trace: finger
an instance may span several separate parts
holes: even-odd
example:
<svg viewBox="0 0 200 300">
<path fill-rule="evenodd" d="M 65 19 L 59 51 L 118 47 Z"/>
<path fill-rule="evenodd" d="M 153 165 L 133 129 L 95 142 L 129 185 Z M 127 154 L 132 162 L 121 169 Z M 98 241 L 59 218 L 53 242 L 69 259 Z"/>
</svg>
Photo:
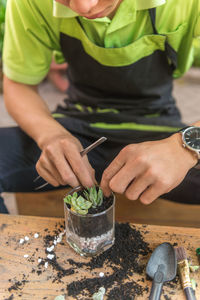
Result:
<svg viewBox="0 0 200 300">
<path fill-rule="evenodd" d="M 51 69 L 49 69 L 54 71 L 55 70 L 66 70 L 67 68 L 67 63 L 60 64 L 56 64 L 54 61 L 51 65 Z"/>
<path fill-rule="evenodd" d="M 59 184 L 60 185 L 65 185 L 65 183 L 61 176 L 60 175 L 53 163 L 52 164 L 50 160 L 48 160 L 46 156 L 42 154 L 38 162 L 37 167 L 39 169 L 40 173 L 41 173 L 43 169 L 47 171 L 53 178 L 54 176 L 54 178 Z"/>
<path fill-rule="evenodd" d="M 140 197 L 140 201 L 144 204 L 150 204 L 160 196 L 166 192 L 159 186 L 160 185 L 155 183 L 155 184 L 150 185 L 142 194 Z"/>
<path fill-rule="evenodd" d="M 82 157 L 81 156 L 80 152 L 79 151 L 78 152 L 76 147 L 72 147 L 69 149 L 65 149 L 65 156 L 69 163 L 71 167 L 71 168 L 81 184 L 84 186 L 89 187 L 93 186 L 95 182 L 94 170 L 93 170 L 88 161 L 86 156 Z"/>
<path fill-rule="evenodd" d="M 60 149 L 58 149 L 58 150 L 54 152 L 48 153 L 49 158 L 51 162 L 54 166 L 59 174 L 61 178 L 62 182 L 63 185 L 67 185 L 67 184 L 73 187 L 74 187 L 80 184 L 79 180 L 78 179 L 75 175 L 73 171 L 70 166 L 66 160 L 64 155 Z M 55 154 L 56 152 L 56 156 Z"/>
<path fill-rule="evenodd" d="M 56 73 L 50 73 L 52 74 L 48 75 L 49 78 L 55 86 L 58 89 L 62 92 L 65 92 L 67 89 L 69 85 L 69 84 L 68 80 L 61 77 L 60 74 Z"/>
<path fill-rule="evenodd" d="M 103 174 L 100 185 L 103 191 L 105 196 L 109 196 L 111 192 L 110 183 L 111 180 L 116 173 L 122 168 L 125 163 L 125 161 L 123 157 L 119 154 L 111 163 L 106 169 L 103 173 Z"/>
<path fill-rule="evenodd" d="M 55 186 L 56 187 L 60 185 L 58 181 L 55 178 L 49 171 L 42 167 L 41 168 L 39 163 L 36 164 L 36 169 L 39 175 L 47 182 L 53 186 Z"/>
<path fill-rule="evenodd" d="M 97 182 L 95 176 L 95 171 L 92 167 L 88 159 L 88 156 L 86 155 L 81 159 L 83 159 L 86 166 L 89 172 L 93 182 L 95 182 L 97 185 Z"/>
<path fill-rule="evenodd" d="M 144 171 L 146 167 L 144 164 L 139 164 L 137 159 L 134 161 L 130 163 L 127 163 L 114 175 L 110 181 L 109 187 L 110 187 L 112 191 L 118 193 L 123 194 L 126 190 L 131 182 L 137 177 L 144 172 Z"/>
<path fill-rule="evenodd" d="M 140 196 L 154 181 L 153 177 L 149 176 L 146 174 L 144 175 L 143 175 L 136 177 L 134 181 L 132 182 L 128 188 L 125 193 L 126 197 L 130 200 L 137 200 Z"/>
</svg>

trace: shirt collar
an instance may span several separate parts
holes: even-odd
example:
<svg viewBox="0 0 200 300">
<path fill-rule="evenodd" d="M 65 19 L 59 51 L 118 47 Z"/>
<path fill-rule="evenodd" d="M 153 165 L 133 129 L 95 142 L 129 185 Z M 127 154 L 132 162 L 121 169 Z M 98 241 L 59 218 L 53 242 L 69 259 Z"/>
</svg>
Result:
<svg viewBox="0 0 200 300">
<path fill-rule="evenodd" d="M 149 9 L 160 6 L 166 3 L 166 0 L 136 0 L 137 4 L 136 7 L 137 5 L 137 10 L 142 10 Z"/>
<path fill-rule="evenodd" d="M 127 18 L 132 20 L 133 22 L 133 15 L 135 15 L 135 11 L 140 10 L 144 10 L 152 8 L 157 7 L 166 3 L 166 0 L 126 0 L 128 1 L 123 0 L 123 1 L 120 6 L 123 5 L 123 2 L 126 2 L 127 7 L 129 11 L 128 10 Z M 53 0 L 53 15 L 54 17 L 63 18 L 70 18 L 74 17 L 79 15 L 78 14 L 67 7 L 61 4 L 55 0 Z"/>
</svg>

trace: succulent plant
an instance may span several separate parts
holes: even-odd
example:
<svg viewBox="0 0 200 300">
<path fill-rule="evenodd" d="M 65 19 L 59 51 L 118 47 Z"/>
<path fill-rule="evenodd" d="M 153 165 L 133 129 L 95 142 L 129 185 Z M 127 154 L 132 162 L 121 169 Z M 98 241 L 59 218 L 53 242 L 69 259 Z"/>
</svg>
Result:
<svg viewBox="0 0 200 300">
<path fill-rule="evenodd" d="M 71 206 L 71 210 L 76 212 L 82 215 L 86 215 L 88 212 L 89 208 L 96 208 L 97 206 L 101 206 L 103 202 L 103 192 L 101 188 L 98 188 L 98 193 L 95 186 L 88 188 L 85 190 L 83 192 L 84 197 L 80 195 L 79 197 L 76 191 L 75 193 L 74 191 L 73 195 L 69 195 L 64 198 L 64 202 L 70 205 Z"/>
</svg>

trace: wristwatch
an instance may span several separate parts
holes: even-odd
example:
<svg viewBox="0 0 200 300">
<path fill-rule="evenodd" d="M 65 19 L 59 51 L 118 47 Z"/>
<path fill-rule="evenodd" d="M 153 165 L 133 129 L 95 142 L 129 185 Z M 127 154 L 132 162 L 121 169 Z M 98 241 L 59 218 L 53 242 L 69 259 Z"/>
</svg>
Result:
<svg viewBox="0 0 200 300">
<path fill-rule="evenodd" d="M 188 127 L 183 128 L 179 131 L 182 135 L 183 146 L 188 149 L 194 152 L 196 155 L 198 159 L 198 161 L 197 165 L 200 165 L 199 164 L 200 156 L 200 127 L 190 126 L 186 126 Z M 198 166 L 198 170 L 199 168 L 199 166 Z"/>
</svg>

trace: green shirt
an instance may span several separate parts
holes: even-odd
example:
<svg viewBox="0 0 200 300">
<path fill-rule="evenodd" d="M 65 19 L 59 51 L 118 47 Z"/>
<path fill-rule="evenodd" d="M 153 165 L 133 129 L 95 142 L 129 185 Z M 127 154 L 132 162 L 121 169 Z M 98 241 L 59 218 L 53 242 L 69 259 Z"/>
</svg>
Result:
<svg viewBox="0 0 200 300">
<path fill-rule="evenodd" d="M 64 61 L 59 42 L 60 32 L 62 32 L 79 39 L 85 34 L 87 38 L 81 42 L 86 52 L 99 62 L 106 65 L 113 65 L 113 58 L 116 66 L 128 65 L 130 63 L 124 58 L 121 50 L 125 48 L 127 55 L 131 57 L 131 63 L 136 61 L 145 56 L 149 55 L 159 49 L 164 51 L 164 45 L 165 35 L 168 41 L 178 54 L 178 68 L 174 73 L 174 77 L 180 76 L 188 70 L 192 63 L 193 58 L 192 47 L 192 42 L 194 38 L 200 36 L 200 0 L 123 0 L 112 20 L 106 17 L 93 20 L 79 17 L 85 32 L 81 32 L 81 28 L 76 21 L 76 14 L 68 8 L 56 2 L 49 0 L 8 0 L 6 16 L 6 28 L 3 53 L 4 71 L 7 77 L 15 81 L 27 84 L 38 84 L 45 77 L 48 72 L 53 52 L 55 55 L 56 61 L 60 63 Z M 148 8 L 157 7 L 156 12 L 156 27 L 160 35 L 159 37 L 154 37 L 151 22 L 149 17 Z M 104 58 L 103 48 L 111 48 L 112 64 L 109 60 L 109 55 Z"/>
</svg>

